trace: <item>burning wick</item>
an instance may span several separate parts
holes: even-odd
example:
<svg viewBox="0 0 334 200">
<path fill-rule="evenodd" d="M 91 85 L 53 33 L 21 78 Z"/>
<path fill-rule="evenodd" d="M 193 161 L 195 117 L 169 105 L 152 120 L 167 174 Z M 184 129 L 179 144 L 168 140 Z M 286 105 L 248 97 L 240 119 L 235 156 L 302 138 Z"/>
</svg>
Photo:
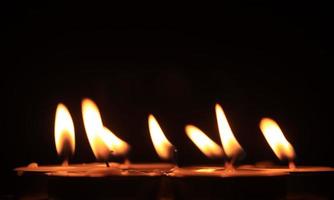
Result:
<svg viewBox="0 0 334 200">
<path fill-rule="evenodd" d="M 224 165 L 224 168 L 226 172 L 234 172 L 235 170 L 234 165 L 233 167 L 233 162 L 226 161 Z"/>
<path fill-rule="evenodd" d="M 88 138 L 91 148 L 96 158 L 102 162 L 104 162 L 108 168 L 110 166 L 108 160 L 110 155 L 118 156 L 124 155 L 129 151 L 130 147 L 127 143 L 116 136 L 116 135 L 103 125 L 101 115 L 97 106 L 92 100 L 86 98 L 82 100 L 82 113 L 86 134 Z"/>
<path fill-rule="evenodd" d="M 68 160 L 64 160 L 62 164 L 62 166 L 68 166 L 69 164 Z"/>
<path fill-rule="evenodd" d="M 275 154 L 280 160 L 287 159 L 289 160 L 289 169 L 295 169 L 296 167 L 294 162 L 293 161 L 295 157 L 295 152 L 293 146 L 288 142 L 279 126 L 273 119 L 267 118 L 263 118 L 260 122 L 260 128 L 264 136 L 271 148 L 274 152 Z"/>
<path fill-rule="evenodd" d="M 172 155 L 172 159 L 173 163 L 177 166 L 179 166 L 178 162 L 179 164 L 178 155 L 178 150 L 175 148 L 171 149 L 173 150 Z"/>
<path fill-rule="evenodd" d="M 291 168 L 292 170 L 297 168 L 296 167 L 296 166 L 294 162 L 290 161 L 288 165 L 290 170 Z"/>
<path fill-rule="evenodd" d="M 161 128 L 158 122 L 155 117 L 151 114 L 150 114 L 148 118 L 148 122 L 149 130 L 152 142 L 155 149 L 160 158 L 164 160 L 172 160 L 177 166 L 177 150 L 170 142 L 166 137 Z"/>
<path fill-rule="evenodd" d="M 223 148 L 226 155 L 229 159 L 229 161 L 225 162 L 225 168 L 228 170 L 234 169 L 233 165 L 239 156 L 245 153 L 244 152 L 241 146 L 238 142 L 234 135 L 228 122 L 225 114 L 222 108 L 219 104 L 216 104 L 215 107 L 217 122 L 220 137 Z"/>
<path fill-rule="evenodd" d="M 110 167 L 109 160 L 107 157 L 105 161 L 106 167 Z M 114 154 L 113 153 L 113 151 L 110 151 L 110 155 Z"/>
<path fill-rule="evenodd" d="M 75 134 L 73 122 L 72 118 L 69 111 L 65 105 L 61 103 L 59 103 L 56 110 L 55 120 L 54 131 L 55 143 L 57 152 L 59 156 L 63 158 L 63 162 L 62 165 L 64 166 L 68 166 L 68 162 L 70 155 L 74 154 L 75 146 Z"/>
</svg>

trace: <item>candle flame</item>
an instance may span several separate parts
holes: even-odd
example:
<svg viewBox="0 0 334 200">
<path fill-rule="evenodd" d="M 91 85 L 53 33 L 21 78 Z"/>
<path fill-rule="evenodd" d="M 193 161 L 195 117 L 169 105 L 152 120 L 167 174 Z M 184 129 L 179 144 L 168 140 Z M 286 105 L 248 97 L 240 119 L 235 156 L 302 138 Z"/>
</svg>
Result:
<svg viewBox="0 0 334 200">
<path fill-rule="evenodd" d="M 172 156 L 172 152 L 173 146 L 166 137 L 163 132 L 160 126 L 155 118 L 151 113 L 148 118 L 148 122 L 150 135 L 155 149 L 160 158 L 167 160 L 171 158 Z"/>
<path fill-rule="evenodd" d="M 84 99 L 82 102 L 82 112 L 85 130 L 91 147 L 94 154 L 97 159 L 106 161 L 111 154 L 116 155 L 124 155 L 129 149 L 129 145 L 123 141 L 113 134 L 110 130 L 103 126 L 102 119 L 98 108 L 96 104 L 92 100 L 88 99 Z"/>
<path fill-rule="evenodd" d="M 130 147 L 128 144 L 119 138 L 112 132 L 107 128 L 105 126 L 102 131 L 100 136 L 104 139 L 103 140 L 108 147 L 109 149 L 113 151 L 113 155 L 118 155 L 116 156 L 124 155 L 129 151 Z"/>
<path fill-rule="evenodd" d="M 56 148 L 58 155 L 66 157 L 65 158 L 66 161 L 70 155 L 74 153 L 75 149 L 75 134 L 73 121 L 69 111 L 64 104 L 60 103 L 59 103 L 56 110 L 55 121 L 54 131 L 55 141 Z"/>
<path fill-rule="evenodd" d="M 231 158 L 235 158 L 244 151 L 236 139 L 230 127 L 226 117 L 222 108 L 219 104 L 216 104 L 215 107 L 217 121 L 220 138 L 222 143 L 223 149 L 227 156 Z"/>
<path fill-rule="evenodd" d="M 263 118 L 260 122 L 260 128 L 265 138 L 276 155 L 281 160 L 286 158 L 290 161 L 292 161 L 295 157 L 295 152 L 292 145 L 288 142 L 278 124 L 273 120 L 269 118 Z"/>
<path fill-rule="evenodd" d="M 187 135 L 200 150 L 200 151 L 208 157 L 212 158 L 217 157 L 222 157 L 224 154 L 223 149 L 217 144 L 213 141 L 202 131 L 198 128 L 192 125 L 187 125 L 185 128 L 186 133 Z"/>
</svg>

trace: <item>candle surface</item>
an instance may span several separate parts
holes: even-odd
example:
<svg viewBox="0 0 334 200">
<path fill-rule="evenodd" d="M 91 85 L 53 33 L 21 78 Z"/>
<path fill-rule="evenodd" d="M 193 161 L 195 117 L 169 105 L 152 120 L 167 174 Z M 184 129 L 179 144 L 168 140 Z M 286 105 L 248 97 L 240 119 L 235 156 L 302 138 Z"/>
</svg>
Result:
<svg viewBox="0 0 334 200">
<path fill-rule="evenodd" d="M 157 173 L 162 173 L 170 170 L 176 166 L 170 163 L 120 163 L 110 162 L 108 168 L 105 163 L 92 163 L 74 164 L 63 166 L 65 165 L 57 165 L 39 166 L 36 164 L 31 164 L 25 167 L 19 167 L 15 169 L 20 175 L 27 173 L 42 173 L 50 175 L 79 176 L 98 176 L 121 175 L 127 175 L 125 171 L 135 172 L 142 175 L 152 173 L 150 172 Z"/>
<path fill-rule="evenodd" d="M 334 168 L 325 166 L 297 166 L 293 168 L 291 168 L 283 166 L 265 166 L 247 165 L 246 165 L 238 167 L 241 169 L 258 171 L 256 170 L 263 170 L 275 172 L 286 172 L 291 173 L 306 172 L 304 173 L 310 172 L 308 173 L 317 172 L 334 172 Z"/>
<path fill-rule="evenodd" d="M 261 176 L 279 176 L 286 175 L 287 173 L 283 171 L 278 171 L 258 170 L 254 170 L 235 168 L 231 168 L 225 169 L 224 167 L 216 166 L 195 166 L 197 167 L 192 167 L 174 168 L 170 174 L 168 175 L 175 176 L 207 176 L 228 177 L 234 177 Z"/>
</svg>

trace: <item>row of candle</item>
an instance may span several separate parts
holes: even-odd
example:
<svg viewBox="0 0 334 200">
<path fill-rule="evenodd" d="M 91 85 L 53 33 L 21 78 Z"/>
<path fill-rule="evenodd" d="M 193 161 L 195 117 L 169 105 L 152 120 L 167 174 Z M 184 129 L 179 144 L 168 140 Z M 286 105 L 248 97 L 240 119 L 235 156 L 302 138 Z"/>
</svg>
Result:
<svg viewBox="0 0 334 200">
<path fill-rule="evenodd" d="M 44 180 L 36 184 L 38 188 L 46 187 L 50 197 L 62 197 L 59 199 L 88 198 L 96 198 L 96 193 L 102 194 L 102 199 L 118 196 L 122 199 L 130 195 L 132 199 L 139 199 L 138 194 L 143 194 L 141 185 L 148 187 L 155 187 L 154 192 L 146 191 L 145 194 L 152 194 L 150 198 L 146 195 L 140 197 L 144 199 L 159 199 L 163 198 L 176 199 L 206 199 L 211 196 L 212 191 L 218 191 L 214 199 L 223 197 L 227 199 L 235 199 L 239 195 L 241 199 L 249 198 L 280 199 L 285 196 L 285 188 L 286 182 L 284 177 L 288 174 L 295 174 L 315 172 L 334 172 L 333 168 L 327 167 L 296 167 L 293 161 L 295 154 L 293 147 L 287 140 L 276 122 L 268 118 L 263 118 L 260 123 L 260 128 L 273 151 L 279 159 L 289 159 L 289 167 L 260 166 L 246 165 L 236 167 L 232 165 L 238 156 L 243 153 L 243 149 L 233 134 L 223 110 L 217 103 L 215 107 L 218 129 L 222 145 L 219 145 L 209 138 L 204 132 L 194 125 L 185 125 L 185 131 L 187 135 L 203 154 L 210 158 L 227 158 L 225 165 L 180 167 L 175 163 L 131 163 L 127 160 L 123 163 L 108 162 L 109 156 L 126 156 L 130 149 L 130 145 L 118 137 L 103 125 L 99 109 L 93 101 L 85 98 L 82 102 L 82 111 L 84 126 L 90 146 L 99 163 L 68 164 L 69 156 L 75 152 L 75 131 L 73 122 L 69 111 L 64 104 L 58 104 L 56 111 L 54 134 L 57 153 L 64 158 L 63 165 L 43 166 L 33 163 L 25 167 L 15 168 L 19 175 L 33 174 L 33 178 L 42 176 L 47 179 L 47 185 Z M 166 160 L 173 160 L 176 149 L 164 134 L 157 120 L 153 115 L 148 115 L 148 122 L 149 131 L 154 148 L 161 159 Z M 161 190 L 169 194 L 154 194 Z M 27 185 L 34 185 L 30 178 Z M 175 195 L 179 198 L 169 198 L 171 194 Z M 175 187 L 171 192 L 167 187 Z M 313 184 L 315 175 L 310 179 Z M 301 183 L 303 190 L 305 184 Z M 126 190 L 133 191 L 129 194 Z M 300 182 L 306 182 L 303 178 Z"/>
<path fill-rule="evenodd" d="M 130 149 L 130 145 L 118 137 L 107 128 L 103 124 L 100 112 L 95 102 L 87 98 L 82 100 L 82 113 L 84 125 L 91 149 L 98 161 L 102 161 L 109 165 L 108 158 L 111 156 L 123 156 L 127 154 Z M 222 107 L 217 103 L 215 109 L 219 133 L 222 145 L 222 147 L 208 137 L 204 132 L 194 125 L 185 125 L 185 131 L 187 135 L 199 149 L 205 155 L 210 158 L 218 158 L 227 157 L 229 161 L 225 165 L 233 168 L 233 162 L 239 155 L 243 153 L 243 149 L 235 137 L 230 127 Z M 56 149 L 58 154 L 64 158 L 63 165 L 57 167 L 39 166 L 35 163 L 31 164 L 27 167 L 22 167 L 16 169 L 19 171 L 39 171 L 46 172 L 51 171 L 68 170 L 77 171 L 78 165 L 67 166 L 70 155 L 74 153 L 75 149 L 75 133 L 73 121 L 70 112 L 64 104 L 60 103 L 57 107 L 56 111 L 54 132 Z M 289 159 L 289 166 L 286 170 L 298 170 L 307 171 L 311 169 L 301 168 L 296 169 L 293 161 L 295 154 L 293 147 L 284 136 L 280 128 L 276 122 L 269 118 L 263 118 L 260 123 L 260 128 L 270 146 L 278 158 L 282 160 Z M 154 116 L 150 113 L 148 120 L 149 131 L 155 150 L 162 160 L 171 160 L 177 150 L 166 137 L 158 122 Z M 128 160 L 125 164 L 113 163 L 114 167 L 128 168 L 129 164 Z M 84 170 L 90 169 L 91 165 L 85 164 Z M 93 164 L 94 168 L 101 165 Z M 153 168 L 157 165 L 153 165 L 149 168 Z M 131 164 L 132 168 L 137 165 Z M 243 166 L 245 169 L 249 166 Z M 201 172 L 208 172 L 204 170 Z"/>
<path fill-rule="evenodd" d="M 130 149 L 130 145 L 118 137 L 107 128 L 103 124 L 100 112 L 95 102 L 87 98 L 82 100 L 82 115 L 87 136 L 92 150 L 98 161 L 103 162 L 109 167 L 108 157 L 113 156 L 123 156 L 127 154 Z M 57 107 L 56 111 L 54 133 L 56 149 L 58 154 L 64 158 L 63 166 L 40 166 L 36 163 L 32 163 L 26 167 L 20 167 L 15 169 L 20 172 L 29 171 L 42 172 L 75 171 L 84 171 L 91 170 L 95 171 L 101 168 L 105 171 L 104 164 L 73 164 L 68 167 L 68 160 L 70 156 L 75 150 L 75 133 L 73 121 L 70 112 L 64 104 L 60 103 Z M 187 135 L 199 149 L 205 155 L 210 158 L 218 158 L 227 157 L 225 167 L 229 169 L 234 169 L 233 162 L 243 153 L 243 149 L 235 137 L 230 127 L 222 107 L 217 103 L 215 108 L 219 134 L 222 143 L 222 147 L 209 138 L 202 130 L 193 125 L 185 125 L 185 131 Z M 300 167 L 296 168 L 293 161 L 295 154 L 293 147 L 284 136 L 280 128 L 276 122 L 269 118 L 263 118 L 260 123 L 260 128 L 270 146 L 278 158 L 282 160 L 289 159 L 289 168 L 278 169 L 281 171 L 300 171 L 329 170 L 329 168 L 310 168 Z M 148 120 L 149 131 L 154 148 L 162 160 L 171 160 L 177 150 L 166 137 L 158 122 L 154 116 L 150 113 Z M 156 168 L 160 169 L 165 168 L 170 169 L 173 164 L 147 164 L 143 165 L 139 164 L 131 164 L 127 159 L 125 163 L 111 163 L 113 167 L 122 169 L 127 168 Z M 208 170 L 199 170 L 198 174 L 216 171 L 211 168 Z M 254 166 L 242 166 L 238 169 L 254 169 Z M 258 167 L 255 169 L 262 169 Z"/>
</svg>

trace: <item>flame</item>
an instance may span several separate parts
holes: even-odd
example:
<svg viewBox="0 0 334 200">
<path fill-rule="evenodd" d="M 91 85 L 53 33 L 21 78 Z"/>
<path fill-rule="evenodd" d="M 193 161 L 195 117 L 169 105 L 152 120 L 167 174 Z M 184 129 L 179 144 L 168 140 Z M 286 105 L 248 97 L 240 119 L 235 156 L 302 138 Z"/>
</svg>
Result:
<svg viewBox="0 0 334 200">
<path fill-rule="evenodd" d="M 157 153 L 160 157 L 161 158 L 166 160 L 171 158 L 172 156 L 172 152 L 173 146 L 166 137 L 163 132 L 157 121 L 153 115 L 151 113 L 148 118 L 148 122 L 150 135 L 155 149 Z"/>
<path fill-rule="evenodd" d="M 56 110 L 55 121 L 54 132 L 56 149 L 58 154 L 66 157 L 66 159 L 71 155 L 69 154 L 73 154 L 75 150 L 75 134 L 73 121 L 69 111 L 64 104 L 60 103 L 59 103 Z"/>
<path fill-rule="evenodd" d="M 107 128 L 105 127 L 104 126 L 103 131 L 100 136 L 104 139 L 103 140 L 109 149 L 112 151 L 113 155 L 117 155 L 117 156 L 121 155 L 125 155 L 129 150 L 130 148 L 128 144 L 119 138 Z"/>
<path fill-rule="evenodd" d="M 222 108 L 219 104 L 216 104 L 215 107 L 216 114 L 218 126 L 220 137 L 224 151 L 228 157 L 233 158 L 237 158 L 235 157 L 244 151 L 236 139 L 230 127 L 226 117 Z"/>
<path fill-rule="evenodd" d="M 291 161 L 295 158 L 295 153 L 292 145 L 288 142 L 280 128 L 278 124 L 273 120 L 269 118 L 263 118 L 260 122 L 260 128 L 267 141 L 274 152 L 278 158 L 282 160 L 282 159 L 286 158 Z"/>
<path fill-rule="evenodd" d="M 203 132 L 198 128 L 192 125 L 187 125 L 185 128 L 186 133 L 188 136 L 195 144 L 201 151 L 204 154 L 208 157 L 212 158 L 215 157 L 222 157 L 224 154 L 223 149 L 217 144 L 213 141 Z"/>
<path fill-rule="evenodd" d="M 129 145 L 114 135 L 110 130 L 103 126 L 103 124 L 99 110 L 96 104 L 92 100 L 88 99 L 84 99 L 82 102 L 82 113 L 83 117 L 84 125 L 89 142 L 93 152 L 96 158 L 100 160 L 108 160 L 108 158 L 111 154 L 116 155 L 124 155 L 129 149 Z"/>
</svg>

